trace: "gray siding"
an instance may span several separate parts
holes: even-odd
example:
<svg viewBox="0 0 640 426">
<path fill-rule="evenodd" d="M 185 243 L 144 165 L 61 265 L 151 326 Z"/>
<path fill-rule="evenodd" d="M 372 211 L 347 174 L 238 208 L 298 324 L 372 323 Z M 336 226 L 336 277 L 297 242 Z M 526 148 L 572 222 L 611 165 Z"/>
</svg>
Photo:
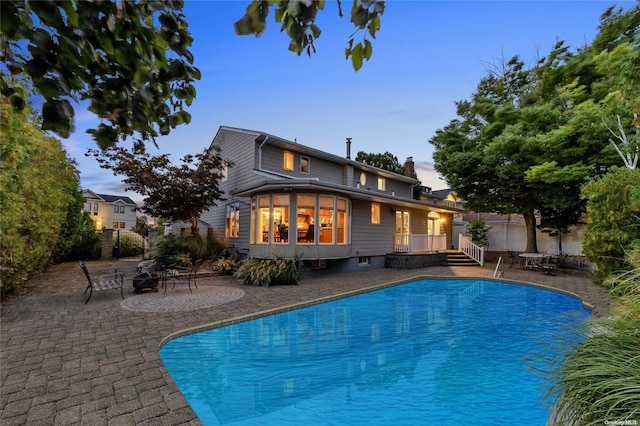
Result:
<svg viewBox="0 0 640 426">
<path fill-rule="evenodd" d="M 379 192 L 391 195 L 392 194 L 399 198 L 412 198 L 412 189 L 411 184 L 398 181 L 388 177 L 385 177 L 385 190 L 383 191 L 378 190 L 378 175 L 372 172 L 364 171 L 365 179 L 364 185 L 361 180 L 363 171 L 364 170 L 356 169 L 352 173 L 352 178 L 350 185 L 356 188 L 359 183 L 361 188 L 371 188 L 372 191 Z"/>
<path fill-rule="evenodd" d="M 221 129 L 212 143 L 221 148 L 220 154 L 223 159 L 231 161 L 233 165 L 229 167 L 227 181 L 219 183 L 220 189 L 227 194 L 231 191 L 246 186 L 255 179 L 254 169 L 255 135 L 248 133 L 244 133 Z M 217 205 L 202 213 L 202 219 L 212 226 L 217 237 L 224 238 L 225 228 L 226 205 L 235 202 L 240 202 L 240 221 L 239 238 L 229 238 L 226 243 L 240 249 L 248 249 L 249 241 L 250 217 L 250 199 L 237 197 L 232 199 L 228 194 L 225 200 L 219 201 Z"/>
<path fill-rule="evenodd" d="M 381 224 L 377 225 L 371 223 L 371 203 L 367 201 L 352 200 L 352 256 L 369 256 L 382 255 L 393 251 L 393 237 L 395 233 L 395 214 L 390 206 L 386 204 L 381 204 L 380 214 L 381 216 Z"/>
<path fill-rule="evenodd" d="M 262 148 L 262 169 L 268 171 L 296 178 L 316 178 L 323 182 L 333 183 L 343 185 L 343 169 L 342 165 L 308 155 L 291 151 L 294 155 L 293 171 L 284 170 L 283 163 L 285 149 L 281 147 L 267 144 Z M 301 156 L 309 158 L 309 173 L 300 173 L 300 166 Z"/>
</svg>

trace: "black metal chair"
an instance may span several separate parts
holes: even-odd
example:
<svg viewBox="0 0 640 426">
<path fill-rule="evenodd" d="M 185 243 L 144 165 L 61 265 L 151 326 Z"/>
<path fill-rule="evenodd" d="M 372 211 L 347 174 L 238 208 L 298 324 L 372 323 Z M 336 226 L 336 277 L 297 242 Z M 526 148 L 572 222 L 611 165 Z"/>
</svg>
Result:
<svg viewBox="0 0 640 426">
<path fill-rule="evenodd" d="M 544 256 L 541 261 L 539 265 L 539 269 L 543 271 L 545 274 L 550 275 L 558 266 L 558 256 Z"/>
<path fill-rule="evenodd" d="M 86 300 L 85 305 L 89 301 L 92 295 L 93 291 L 100 292 L 108 290 L 115 290 L 120 289 L 122 299 L 124 299 L 123 289 L 124 281 L 124 275 L 115 269 L 115 273 L 96 277 L 93 280 L 84 263 L 85 262 L 79 261 L 79 265 L 83 271 L 88 281 L 88 284 L 84 292 L 85 295 L 89 290 L 89 295 Z"/>
<path fill-rule="evenodd" d="M 565 254 L 561 254 L 558 259 L 558 263 L 557 265 L 558 269 L 561 269 L 565 275 L 567 273 L 566 271 L 568 264 L 568 255 L 566 252 Z"/>
<path fill-rule="evenodd" d="M 197 284 L 196 280 L 197 272 L 204 260 L 200 259 L 193 263 L 191 267 L 184 268 L 174 265 L 169 267 L 165 272 L 163 277 L 164 287 L 164 292 L 166 293 L 167 286 L 169 281 L 173 282 L 173 289 L 177 283 L 185 283 L 188 285 L 190 292 L 192 292 L 191 283 L 192 281 L 197 290 Z"/>
</svg>

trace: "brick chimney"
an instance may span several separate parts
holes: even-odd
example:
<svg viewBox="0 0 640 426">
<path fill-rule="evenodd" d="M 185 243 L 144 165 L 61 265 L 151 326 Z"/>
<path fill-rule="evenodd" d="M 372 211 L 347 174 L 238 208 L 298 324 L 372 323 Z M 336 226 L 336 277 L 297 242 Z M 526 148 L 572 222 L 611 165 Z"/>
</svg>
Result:
<svg viewBox="0 0 640 426">
<path fill-rule="evenodd" d="M 405 175 L 410 177 L 414 177 L 415 173 L 415 165 L 412 157 L 407 157 L 404 166 L 405 171 Z"/>
</svg>

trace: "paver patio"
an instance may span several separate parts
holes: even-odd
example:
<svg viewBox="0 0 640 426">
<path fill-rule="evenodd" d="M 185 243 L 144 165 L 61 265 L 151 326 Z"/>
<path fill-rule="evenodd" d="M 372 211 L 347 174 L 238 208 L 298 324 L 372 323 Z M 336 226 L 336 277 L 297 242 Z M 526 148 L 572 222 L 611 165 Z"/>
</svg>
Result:
<svg viewBox="0 0 640 426">
<path fill-rule="evenodd" d="M 134 295 L 130 279 L 125 291 L 127 299 L 124 303 L 117 292 L 96 293 L 85 306 L 82 292 L 86 284 L 79 280 L 77 291 L 20 298 L 2 305 L 0 329 L 0 422 L 3 426 L 18 425 L 195 425 L 201 424 L 169 375 L 158 355 L 159 343 L 168 335 L 188 328 L 289 306 L 360 289 L 419 276 L 449 276 L 492 277 L 493 269 L 488 265 L 484 267 L 434 267 L 416 270 L 394 270 L 388 269 L 305 278 L 299 286 L 253 287 L 244 286 L 231 277 L 213 277 L 198 279 L 198 289 L 192 292 L 201 298 L 190 298 L 187 287 L 168 288 L 167 297 L 174 298 L 173 308 L 167 308 L 160 299 L 151 304 L 142 302 L 143 298 L 158 297 L 156 293 Z M 581 274 L 556 274 L 552 276 L 518 269 L 506 269 L 504 279 L 534 283 L 575 293 L 594 308 L 594 317 L 608 316 L 609 300 L 606 291 L 594 285 L 591 279 Z"/>
</svg>

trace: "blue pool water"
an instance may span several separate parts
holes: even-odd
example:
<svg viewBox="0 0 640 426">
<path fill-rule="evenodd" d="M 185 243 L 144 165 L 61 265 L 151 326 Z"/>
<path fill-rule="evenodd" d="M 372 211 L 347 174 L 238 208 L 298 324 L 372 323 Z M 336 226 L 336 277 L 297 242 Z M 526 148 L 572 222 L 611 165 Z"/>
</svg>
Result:
<svg viewBox="0 0 640 426">
<path fill-rule="evenodd" d="M 583 322 L 590 313 L 577 298 L 533 287 L 482 280 L 421 280 L 410 283 L 182 337 L 170 341 L 161 348 L 160 355 L 171 375 L 201 421 L 206 425 L 463 425 L 544 425 L 549 414 L 543 399 L 545 378 L 534 368 L 544 368 L 543 361 L 531 356 L 544 352 L 553 339 L 567 332 L 567 321 Z"/>
</svg>

